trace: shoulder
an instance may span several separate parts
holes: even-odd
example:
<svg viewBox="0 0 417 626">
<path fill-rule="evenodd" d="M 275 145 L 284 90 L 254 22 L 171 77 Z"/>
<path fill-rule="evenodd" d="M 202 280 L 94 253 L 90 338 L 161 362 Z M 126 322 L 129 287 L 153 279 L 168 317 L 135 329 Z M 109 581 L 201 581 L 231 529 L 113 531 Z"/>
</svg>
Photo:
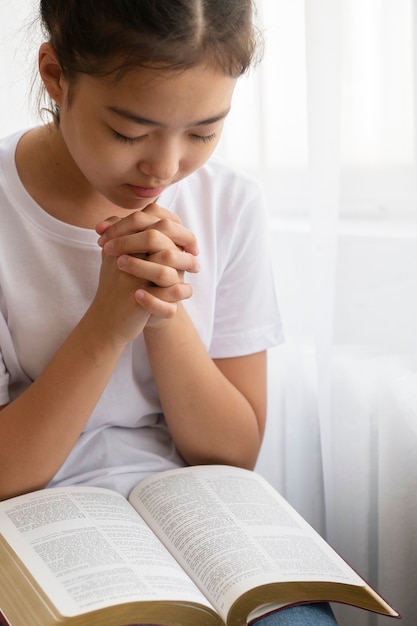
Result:
<svg viewBox="0 0 417 626">
<path fill-rule="evenodd" d="M 16 147 L 23 133 L 16 133 L 0 139 L 0 196 L 1 198 L 0 209 L 3 209 L 8 200 L 12 201 L 14 196 L 14 191 L 18 186 L 19 179 L 18 178 L 15 162 Z"/>
<path fill-rule="evenodd" d="M 21 130 L 13 133 L 7 136 L 0 138 L 0 149 L 2 156 L 8 155 L 9 154 L 14 155 L 17 145 L 22 136 L 29 130 L 27 129 L 25 130 Z"/>
<path fill-rule="evenodd" d="M 19 131 L 0 139 L 0 161 L 1 183 L 2 186 L 14 186 L 18 180 L 15 161 L 16 149 L 19 142 L 22 137 L 27 131 Z"/>
</svg>

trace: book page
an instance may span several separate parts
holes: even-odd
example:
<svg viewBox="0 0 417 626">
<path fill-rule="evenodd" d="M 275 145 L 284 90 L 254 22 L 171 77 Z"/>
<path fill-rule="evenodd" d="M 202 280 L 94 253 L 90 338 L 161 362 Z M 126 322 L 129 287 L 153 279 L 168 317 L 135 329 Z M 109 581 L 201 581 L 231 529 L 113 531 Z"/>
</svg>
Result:
<svg viewBox="0 0 417 626">
<path fill-rule="evenodd" d="M 363 581 L 290 506 L 267 482 L 253 472 L 231 467 L 215 466 L 202 466 L 170 471 L 143 481 L 131 494 L 131 501 L 194 580 L 204 591 L 224 620 L 231 606 L 238 596 L 254 586 L 277 581 L 332 581 L 363 586 Z"/>
<path fill-rule="evenodd" d="M 0 503 L 0 529 L 5 538 L 63 615 L 72 616 L 84 611 L 135 600 L 171 600 L 181 602 L 193 601 L 210 606 L 204 597 L 123 496 L 108 490 L 85 487 L 68 487 L 35 492 Z"/>
</svg>

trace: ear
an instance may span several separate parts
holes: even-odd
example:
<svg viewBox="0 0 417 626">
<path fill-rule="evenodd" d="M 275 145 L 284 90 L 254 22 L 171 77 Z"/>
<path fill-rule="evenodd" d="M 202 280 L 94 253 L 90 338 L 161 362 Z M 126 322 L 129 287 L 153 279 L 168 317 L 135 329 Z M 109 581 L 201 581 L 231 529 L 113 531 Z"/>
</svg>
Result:
<svg viewBox="0 0 417 626">
<path fill-rule="evenodd" d="M 39 71 L 46 90 L 53 101 L 55 101 L 58 106 L 62 107 L 65 101 L 67 89 L 66 88 L 67 84 L 63 76 L 61 67 L 55 52 L 51 45 L 48 43 L 43 43 L 40 47 L 39 51 L 38 62 Z"/>
</svg>

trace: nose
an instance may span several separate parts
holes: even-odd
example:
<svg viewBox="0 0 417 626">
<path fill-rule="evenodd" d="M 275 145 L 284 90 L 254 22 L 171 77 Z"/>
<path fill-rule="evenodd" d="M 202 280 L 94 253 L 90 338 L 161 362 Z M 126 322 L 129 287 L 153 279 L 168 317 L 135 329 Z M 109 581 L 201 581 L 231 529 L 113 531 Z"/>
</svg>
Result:
<svg viewBox="0 0 417 626">
<path fill-rule="evenodd" d="M 179 170 L 181 158 L 179 146 L 174 140 L 170 141 L 165 141 L 155 142 L 152 146 L 148 146 L 148 151 L 143 155 L 138 164 L 140 171 L 149 177 L 159 182 L 169 181 L 173 179 Z"/>
</svg>

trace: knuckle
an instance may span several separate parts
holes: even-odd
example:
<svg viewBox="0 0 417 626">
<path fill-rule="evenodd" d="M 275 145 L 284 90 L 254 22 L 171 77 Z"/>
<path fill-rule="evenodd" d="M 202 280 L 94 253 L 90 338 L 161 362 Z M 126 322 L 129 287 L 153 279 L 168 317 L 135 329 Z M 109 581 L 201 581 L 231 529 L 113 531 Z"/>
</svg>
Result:
<svg viewBox="0 0 417 626">
<path fill-rule="evenodd" d="M 171 319 L 173 318 L 175 314 L 177 309 L 176 305 L 172 305 L 166 309 L 166 316 L 165 314 L 166 319 Z"/>
<path fill-rule="evenodd" d="M 192 294 L 192 290 L 190 285 L 183 283 L 176 283 L 172 288 L 172 295 L 174 299 L 175 300 L 179 300 L 188 299 Z"/>
<path fill-rule="evenodd" d="M 141 212 L 146 213 L 152 214 L 159 211 L 160 210 L 160 206 L 155 202 L 152 202 L 146 206 Z"/>
<path fill-rule="evenodd" d="M 112 240 L 111 245 L 112 243 L 111 247 L 113 254 L 117 255 L 122 253 L 125 249 L 126 245 L 126 240 L 124 236 L 120 236 Z"/>
<path fill-rule="evenodd" d="M 158 271 L 158 283 L 163 286 L 169 286 L 173 284 L 177 278 L 177 273 L 169 267 L 160 264 Z"/>
<path fill-rule="evenodd" d="M 163 263 L 170 266 L 174 266 L 176 258 L 176 250 L 172 248 L 167 248 L 169 249 L 164 249 L 161 253 L 161 259 Z"/>
<path fill-rule="evenodd" d="M 173 223 L 174 222 L 170 219 L 164 217 L 160 219 L 160 225 L 161 229 L 165 232 L 171 232 Z"/>
<path fill-rule="evenodd" d="M 123 271 L 128 272 L 128 273 L 132 272 L 134 266 L 134 262 L 135 262 L 133 257 L 129 255 L 124 255 L 123 258 L 123 262 L 122 267 Z M 120 263 L 119 261 L 119 265 L 120 267 Z"/>
<path fill-rule="evenodd" d="M 144 220 L 144 216 L 142 211 L 136 211 L 129 217 L 131 217 L 133 230 L 136 230 L 141 228 L 143 224 Z"/>
<path fill-rule="evenodd" d="M 147 235 L 147 242 L 148 246 L 152 251 L 156 251 L 160 248 L 162 243 L 161 240 L 161 233 L 157 230 L 153 228 L 146 231 Z"/>
</svg>

